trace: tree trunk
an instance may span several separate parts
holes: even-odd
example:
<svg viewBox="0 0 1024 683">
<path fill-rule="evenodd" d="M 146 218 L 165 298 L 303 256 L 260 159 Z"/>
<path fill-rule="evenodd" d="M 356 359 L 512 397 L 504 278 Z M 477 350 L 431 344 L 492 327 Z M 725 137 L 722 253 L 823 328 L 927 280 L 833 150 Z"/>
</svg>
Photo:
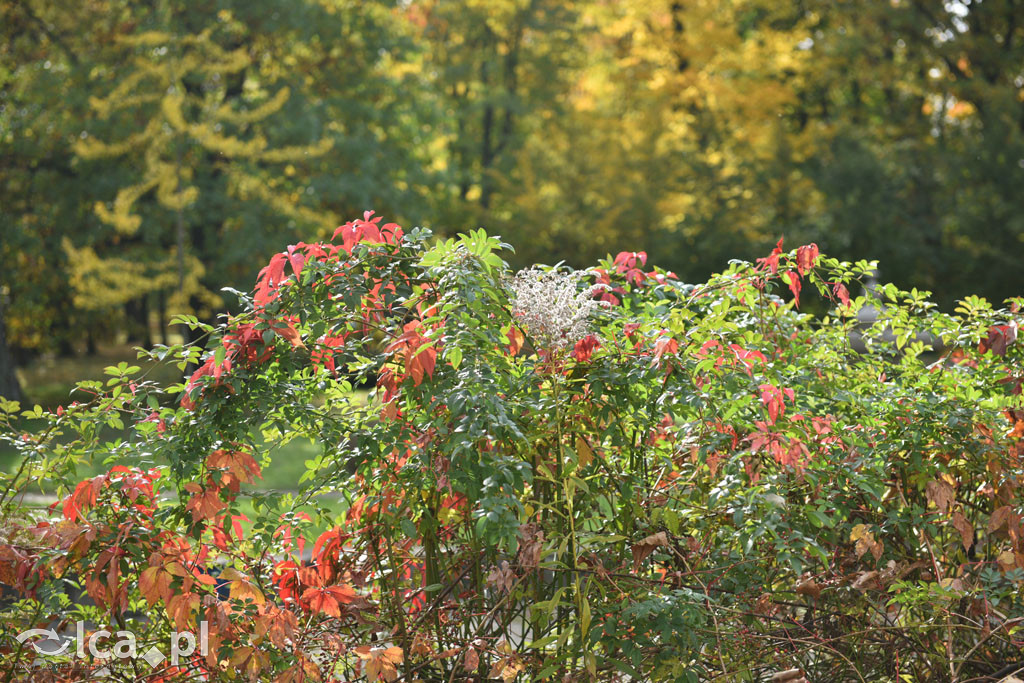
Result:
<svg viewBox="0 0 1024 683">
<path fill-rule="evenodd" d="M 6 337 L 6 328 L 3 304 L 0 300 L 0 396 L 12 400 L 24 402 L 24 396 L 15 372 L 15 363 L 13 355 L 9 349 Z"/>
<path fill-rule="evenodd" d="M 160 340 L 163 345 L 169 345 L 168 334 L 166 296 L 166 292 L 162 289 L 158 294 L 158 326 L 160 334 Z"/>
</svg>

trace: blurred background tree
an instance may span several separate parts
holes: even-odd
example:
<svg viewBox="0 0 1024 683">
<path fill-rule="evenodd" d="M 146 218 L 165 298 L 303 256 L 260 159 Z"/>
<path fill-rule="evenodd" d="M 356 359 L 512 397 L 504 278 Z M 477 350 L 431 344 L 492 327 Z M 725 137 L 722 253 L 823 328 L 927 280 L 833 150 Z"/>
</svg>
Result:
<svg viewBox="0 0 1024 683">
<path fill-rule="evenodd" d="M 21 364 L 38 354 L 82 352 L 112 341 L 159 342 L 172 313 L 191 312 L 206 317 L 232 304 L 217 298 L 222 286 L 247 287 L 270 253 L 368 209 L 446 235 L 481 225 L 514 243 L 521 263 L 567 261 L 580 267 L 611 251 L 642 250 L 686 279 L 699 280 L 731 259 L 759 256 L 782 235 L 790 245 L 811 241 L 841 258 L 880 258 L 884 278 L 933 291 L 944 306 L 971 292 L 997 300 L 1023 291 L 1018 259 L 1024 226 L 1024 4 L 1017 0 L 975 2 L 774 0 L 418 0 L 92 1 L 0 0 L 0 224 L 7 341 Z"/>
</svg>

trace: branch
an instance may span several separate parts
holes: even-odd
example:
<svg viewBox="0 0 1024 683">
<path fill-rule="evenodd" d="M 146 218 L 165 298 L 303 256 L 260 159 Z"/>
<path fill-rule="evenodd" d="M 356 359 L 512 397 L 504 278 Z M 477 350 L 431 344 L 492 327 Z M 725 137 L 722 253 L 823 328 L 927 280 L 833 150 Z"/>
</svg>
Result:
<svg viewBox="0 0 1024 683">
<path fill-rule="evenodd" d="M 33 12 L 27 1 L 22 6 L 25 16 L 35 23 L 46 37 L 55 45 L 63 51 L 73 66 L 80 66 L 80 61 L 76 54 L 69 48 L 62 38 L 52 31 L 44 20 Z"/>
</svg>

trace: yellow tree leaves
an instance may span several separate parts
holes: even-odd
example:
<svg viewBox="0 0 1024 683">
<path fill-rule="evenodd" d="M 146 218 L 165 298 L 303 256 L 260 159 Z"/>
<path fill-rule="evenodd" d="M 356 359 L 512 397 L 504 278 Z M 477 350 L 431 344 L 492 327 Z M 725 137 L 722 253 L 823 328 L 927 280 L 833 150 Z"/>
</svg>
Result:
<svg viewBox="0 0 1024 683">
<path fill-rule="evenodd" d="M 101 311 L 117 307 L 147 294 L 172 289 L 180 282 L 182 286 L 175 293 L 169 302 L 177 311 L 189 311 L 188 300 L 194 297 L 206 307 L 215 308 L 222 304 L 221 298 L 205 289 L 200 282 L 207 272 L 199 259 L 189 253 L 184 260 L 184 281 L 179 281 L 180 276 L 176 254 L 172 251 L 150 250 L 146 260 L 113 256 L 103 258 L 90 246 L 77 248 L 66 237 L 61 243 L 69 265 L 67 270 L 75 306 L 84 311 Z"/>
<path fill-rule="evenodd" d="M 171 15 L 157 21 L 161 30 L 141 30 L 118 35 L 103 68 L 94 69 L 94 79 L 108 79 L 109 86 L 91 82 L 89 103 L 95 118 L 90 130 L 73 144 L 77 158 L 116 169 L 119 164 L 132 169 L 121 182 L 112 200 L 90 201 L 97 217 L 119 235 L 142 236 L 146 258 L 133 260 L 137 267 L 147 260 L 152 250 L 173 245 L 174 257 L 157 268 L 169 263 L 175 278 L 158 286 L 128 268 L 121 279 L 130 279 L 139 289 L 116 288 L 117 297 L 107 296 L 107 288 L 88 289 L 76 287 L 77 300 L 88 302 L 90 295 L 120 303 L 141 297 L 155 290 L 177 292 L 166 308 L 172 314 L 192 312 L 190 299 L 216 300 L 215 296 L 199 283 L 203 274 L 189 250 L 193 244 L 201 251 L 210 249 L 192 230 L 196 219 L 190 214 L 202 197 L 214 206 L 223 206 L 227 197 L 241 201 L 257 199 L 265 210 L 323 229 L 330 216 L 304 208 L 308 198 L 303 192 L 281 192 L 276 181 L 284 175 L 270 169 L 275 164 L 307 162 L 328 152 L 334 144 L 331 136 L 318 137 L 309 144 L 273 145 L 272 118 L 289 102 L 293 89 L 266 79 L 250 53 L 251 46 L 236 47 L 234 38 L 225 42 L 220 22 L 194 34 L 177 28 Z M 96 257 L 94 251 L 89 261 L 99 260 L 103 272 L 117 270 L 117 257 Z M 135 125 L 122 134 L 126 119 Z M 227 183 L 210 181 L 223 176 L 229 177 Z M 86 304 L 89 309 L 101 308 L 100 304 Z M 112 247 L 122 241 L 115 236 Z"/>
</svg>

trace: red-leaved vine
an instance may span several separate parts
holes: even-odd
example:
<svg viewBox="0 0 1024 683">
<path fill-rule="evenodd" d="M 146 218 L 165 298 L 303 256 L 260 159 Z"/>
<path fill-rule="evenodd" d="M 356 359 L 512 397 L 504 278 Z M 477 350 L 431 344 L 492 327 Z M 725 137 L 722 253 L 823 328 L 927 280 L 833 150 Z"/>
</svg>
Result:
<svg viewBox="0 0 1024 683">
<path fill-rule="evenodd" d="M 0 679 L 166 681 L 630 681 L 791 680 L 828 681 L 983 680 L 1019 658 L 1024 600 L 1024 527 L 1020 486 L 1024 445 L 1019 300 L 1000 308 L 969 298 L 952 315 L 937 311 L 922 293 L 887 286 L 868 296 L 852 296 L 873 263 L 839 263 L 811 244 L 786 253 L 782 243 L 755 264 L 735 262 L 704 284 L 691 285 L 652 265 L 644 252 L 623 252 L 588 271 L 538 267 L 515 274 L 501 257 L 508 246 L 480 231 L 441 241 L 422 228 L 408 232 L 368 212 L 322 242 L 293 244 L 271 258 L 237 312 L 216 326 L 183 317 L 202 340 L 140 353 L 159 361 L 198 368 L 175 387 L 158 386 L 127 364 L 108 369 L 108 381 L 80 383 L 73 403 L 54 412 L 0 403 L 3 446 L 16 455 L 0 494 L 0 580 L 3 592 Z M 80 621 L 87 634 L 130 632 L 139 656 L 49 655 L 14 636 L 33 627 L 72 634 Z M 269 489 L 269 474 L 295 439 L 315 449 L 297 480 Z M 204 634 L 203 648 L 153 664 L 140 656 L 153 646 L 166 656 L 173 632 Z"/>
</svg>

